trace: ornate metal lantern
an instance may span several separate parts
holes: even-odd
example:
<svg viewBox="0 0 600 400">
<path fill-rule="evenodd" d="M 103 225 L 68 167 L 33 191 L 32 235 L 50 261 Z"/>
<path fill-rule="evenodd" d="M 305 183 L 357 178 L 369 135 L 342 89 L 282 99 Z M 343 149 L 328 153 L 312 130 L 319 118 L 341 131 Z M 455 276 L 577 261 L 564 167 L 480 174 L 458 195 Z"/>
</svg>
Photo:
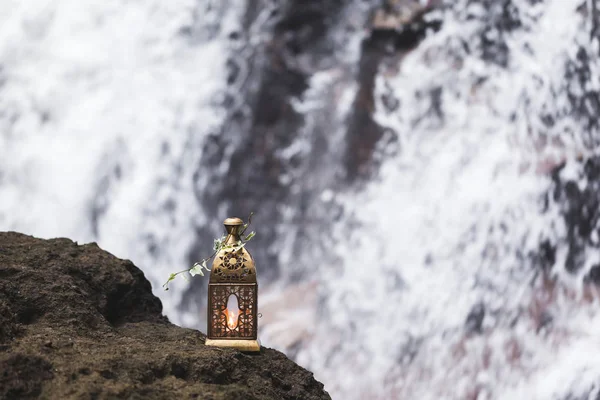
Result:
<svg viewBox="0 0 600 400">
<path fill-rule="evenodd" d="M 235 348 L 242 351 L 255 352 L 260 351 L 260 343 L 257 338 L 257 293 L 258 289 L 255 265 L 250 253 L 243 247 L 235 247 L 240 240 L 240 230 L 244 223 L 240 218 L 228 218 L 223 222 L 228 234 L 225 240 L 225 244 L 235 246 L 220 250 L 216 255 L 212 265 L 209 284 L 208 297 L 208 337 L 205 345 Z"/>
</svg>

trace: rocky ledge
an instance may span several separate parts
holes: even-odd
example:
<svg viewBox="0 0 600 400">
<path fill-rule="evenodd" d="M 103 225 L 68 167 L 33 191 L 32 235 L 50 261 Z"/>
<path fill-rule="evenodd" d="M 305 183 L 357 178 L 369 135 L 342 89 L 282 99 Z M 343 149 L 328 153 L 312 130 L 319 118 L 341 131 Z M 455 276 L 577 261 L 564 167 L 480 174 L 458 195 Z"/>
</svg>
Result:
<svg viewBox="0 0 600 400">
<path fill-rule="evenodd" d="M 161 313 L 163 304 L 152 294 L 150 284 L 139 269 L 129 261 L 119 259 L 99 248 L 95 243 L 80 245 L 68 239 L 44 240 L 13 232 L 0 232 L 0 399 L 118 399 L 330 399 L 329 395 L 311 373 L 295 364 L 280 352 L 265 347 L 256 355 L 243 354 L 235 350 L 206 347 L 204 333 L 171 324 Z"/>
</svg>

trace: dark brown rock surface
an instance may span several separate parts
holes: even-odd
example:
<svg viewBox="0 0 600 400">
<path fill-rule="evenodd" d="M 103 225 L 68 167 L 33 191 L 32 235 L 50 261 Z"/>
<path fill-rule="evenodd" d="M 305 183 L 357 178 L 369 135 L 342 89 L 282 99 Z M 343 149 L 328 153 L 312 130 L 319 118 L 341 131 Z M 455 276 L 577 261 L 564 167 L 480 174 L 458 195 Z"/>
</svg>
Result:
<svg viewBox="0 0 600 400">
<path fill-rule="evenodd" d="M 66 238 L 44 240 L 13 232 L 0 232 L 0 399 L 189 399 L 327 399 L 331 398 L 310 372 L 298 366 L 281 353 L 264 347 L 259 354 L 249 355 L 233 350 L 213 348 L 204 346 L 205 335 L 198 331 L 175 326 L 161 315 L 162 306 L 142 272 L 129 261 L 119 259 L 101 249 L 95 244 L 80 245 Z"/>
</svg>

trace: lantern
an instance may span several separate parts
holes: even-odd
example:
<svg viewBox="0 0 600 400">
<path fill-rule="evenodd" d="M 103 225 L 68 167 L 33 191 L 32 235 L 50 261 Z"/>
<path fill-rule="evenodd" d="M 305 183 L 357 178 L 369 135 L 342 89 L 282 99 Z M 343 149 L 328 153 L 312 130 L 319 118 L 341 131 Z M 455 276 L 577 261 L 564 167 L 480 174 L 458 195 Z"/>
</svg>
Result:
<svg viewBox="0 0 600 400">
<path fill-rule="evenodd" d="M 255 352 L 260 351 L 260 343 L 257 339 L 257 281 L 255 265 L 250 253 L 243 247 L 235 247 L 240 241 L 240 231 L 244 223 L 240 218 L 228 218 L 223 222 L 228 233 L 224 244 L 234 246 L 233 248 L 224 248 L 217 253 L 213 262 L 210 275 L 208 295 L 208 334 L 206 345 L 222 347 L 236 348 L 242 351 Z"/>
</svg>

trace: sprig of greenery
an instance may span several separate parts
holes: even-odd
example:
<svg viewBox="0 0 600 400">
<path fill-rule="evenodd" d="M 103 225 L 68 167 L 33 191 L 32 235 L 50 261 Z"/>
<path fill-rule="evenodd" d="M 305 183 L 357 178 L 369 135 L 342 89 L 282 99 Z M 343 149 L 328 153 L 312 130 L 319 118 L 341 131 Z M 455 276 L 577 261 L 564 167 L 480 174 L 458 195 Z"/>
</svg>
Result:
<svg viewBox="0 0 600 400">
<path fill-rule="evenodd" d="M 166 291 L 169 290 L 168 284 L 175 279 L 178 275 L 183 274 L 182 276 L 187 279 L 184 273 L 188 272 L 192 277 L 197 275 L 204 276 L 204 270 L 210 272 L 211 270 L 207 267 L 207 263 L 217 255 L 221 250 L 232 249 L 234 251 L 238 251 L 245 247 L 246 243 L 252 239 L 256 234 L 255 230 L 251 232 L 244 238 L 242 237 L 251 223 L 253 212 L 251 212 L 248 218 L 248 222 L 243 225 L 239 234 L 242 239 L 233 244 L 226 245 L 225 242 L 228 236 L 223 236 L 214 240 L 213 247 L 213 252 L 209 257 L 205 258 L 198 262 L 194 263 L 191 268 L 170 274 L 166 282 L 162 285 Z"/>
</svg>

